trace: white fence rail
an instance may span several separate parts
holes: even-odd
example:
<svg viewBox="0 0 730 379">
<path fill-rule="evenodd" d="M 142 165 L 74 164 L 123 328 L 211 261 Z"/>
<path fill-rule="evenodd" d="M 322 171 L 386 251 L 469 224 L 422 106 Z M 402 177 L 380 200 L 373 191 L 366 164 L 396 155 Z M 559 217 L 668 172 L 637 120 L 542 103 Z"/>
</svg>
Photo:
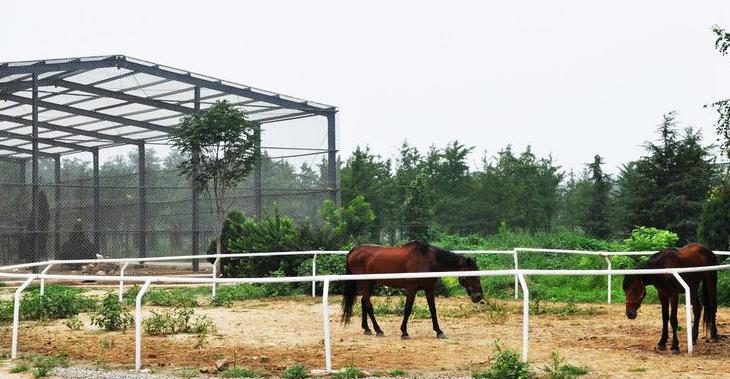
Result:
<svg viewBox="0 0 730 379">
<path fill-rule="evenodd" d="M 71 281 L 90 280 L 104 282 L 119 282 L 120 298 L 122 294 L 124 281 L 143 284 L 135 300 L 135 369 L 140 370 L 142 366 L 141 354 L 142 324 L 142 300 L 148 288 L 154 283 L 209 284 L 214 292 L 216 284 L 257 283 L 280 283 L 311 282 L 313 286 L 318 282 L 323 282 L 322 312 L 325 347 L 325 368 L 328 372 L 332 370 L 329 312 L 329 284 L 334 281 L 432 278 L 478 276 L 514 276 L 516 284 L 523 290 L 523 336 L 522 359 L 527 362 L 529 343 L 529 292 L 526 277 L 559 275 L 576 276 L 587 275 L 591 276 L 608 275 L 608 299 L 610 303 L 611 275 L 644 274 L 673 274 L 685 291 L 687 334 L 687 350 L 691 355 L 693 348 L 691 335 L 692 323 L 691 301 L 687 284 L 679 274 L 685 273 L 729 269 L 730 265 L 667 269 L 632 269 L 612 270 L 610 257 L 621 255 L 647 255 L 655 252 L 603 252 L 548 249 L 517 248 L 509 251 L 456 251 L 457 253 L 474 254 L 513 254 L 515 268 L 502 270 L 436 272 L 402 273 L 355 275 L 316 275 L 316 256 L 328 254 L 347 254 L 342 251 L 317 251 L 233 254 L 223 256 L 211 255 L 144 258 L 110 259 L 63 261 L 49 261 L 0 267 L 0 278 L 11 279 L 25 279 L 14 293 L 14 306 L 11 357 L 17 359 L 20 299 L 23 291 L 33 280 L 39 280 L 42 289 L 46 280 Z M 132 262 L 154 262 L 214 258 L 216 264 L 222 258 L 269 256 L 289 256 L 293 255 L 313 255 L 313 276 L 291 277 L 245 278 L 192 277 L 168 275 L 150 276 L 125 276 L 124 270 Z M 595 255 L 605 257 L 608 265 L 606 270 L 553 270 L 519 269 L 519 252 Z M 116 275 L 74 275 L 48 274 L 50 267 L 57 264 L 73 264 L 75 263 L 117 263 L 121 265 L 120 273 Z M 38 267 L 45 267 L 39 274 L 17 272 Z M 730 255 L 728 252 L 715 252 L 719 255 Z"/>
</svg>

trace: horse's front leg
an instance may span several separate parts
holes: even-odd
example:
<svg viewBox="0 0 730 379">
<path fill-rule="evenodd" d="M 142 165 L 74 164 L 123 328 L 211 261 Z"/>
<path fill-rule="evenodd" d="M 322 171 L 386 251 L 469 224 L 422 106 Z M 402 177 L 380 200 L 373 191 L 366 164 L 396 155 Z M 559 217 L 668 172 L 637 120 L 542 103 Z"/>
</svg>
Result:
<svg viewBox="0 0 730 379">
<path fill-rule="evenodd" d="M 447 338 L 446 336 L 440 328 L 438 322 L 435 304 L 434 291 L 433 287 L 432 287 L 425 290 L 426 296 L 431 317 L 433 326 L 433 330 L 436 332 L 437 338 Z"/>
<path fill-rule="evenodd" d="M 657 350 L 666 350 L 666 344 L 668 336 L 669 309 L 669 298 L 664 294 L 661 293 L 659 294 L 661 306 L 662 320 L 662 333 L 659 341 L 656 346 Z"/>
<path fill-rule="evenodd" d="M 678 298 L 678 294 L 674 293 L 671 298 L 670 323 L 672 327 L 673 335 L 672 343 L 670 348 L 671 354 L 679 354 L 680 350 L 679 349 L 679 341 L 677 335 L 678 320 L 677 318 Z"/>
<path fill-rule="evenodd" d="M 692 339 L 695 345 L 698 339 L 699 329 L 699 324 L 702 311 L 702 305 L 699 299 L 698 295 L 698 291 L 696 289 L 691 291 L 691 301 L 693 313 L 693 320 Z"/>
<path fill-rule="evenodd" d="M 417 290 L 417 287 L 413 286 L 406 287 L 406 301 L 404 311 L 404 316 L 401 327 L 402 334 L 401 339 L 409 339 L 409 336 L 407 332 L 407 324 L 410 314 L 411 313 Z"/>
</svg>

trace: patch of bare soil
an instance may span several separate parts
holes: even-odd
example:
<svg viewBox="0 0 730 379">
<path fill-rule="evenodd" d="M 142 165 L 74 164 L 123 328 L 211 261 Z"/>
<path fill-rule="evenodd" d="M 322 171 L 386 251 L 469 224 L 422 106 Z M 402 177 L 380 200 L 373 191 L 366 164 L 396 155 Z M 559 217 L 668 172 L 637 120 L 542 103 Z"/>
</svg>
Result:
<svg viewBox="0 0 730 379">
<path fill-rule="evenodd" d="M 622 305 L 581 304 L 578 309 L 592 309 L 601 314 L 580 316 L 530 315 L 530 364 L 538 368 L 547 363 L 551 352 L 556 351 L 571 364 L 589 368 L 591 378 L 620 378 L 624 377 L 653 378 L 663 375 L 679 378 L 727 377 L 727 360 L 730 355 L 730 341 L 724 339 L 715 344 L 699 341 L 692 356 L 686 355 L 686 332 L 680 331 L 680 356 L 653 350 L 661 331 L 660 305 L 649 304 L 642 307 L 637 320 L 627 320 Z M 412 374 L 465 373 L 488 366 L 497 339 L 506 347 L 520 351 L 522 344 L 521 302 L 501 302 L 507 310 L 506 315 L 496 316 L 487 312 L 469 312 L 469 300 L 462 298 L 437 299 L 441 327 L 450 338 L 444 340 L 436 339 L 429 318 L 411 319 L 409 326 L 410 340 L 402 341 L 399 336 L 400 316 L 380 315 L 378 319 L 387 336 L 381 337 L 362 335 L 359 314 L 353 316 L 353 323 L 347 326 L 339 324 L 339 298 L 334 296 L 330 309 L 333 361 L 334 368 L 352 364 L 369 371 L 400 369 Z M 324 366 L 324 350 L 320 299 L 294 298 L 241 302 L 230 308 L 198 308 L 195 313 L 208 315 L 215 321 L 218 331 L 203 349 L 195 349 L 196 336 L 143 337 L 143 360 L 146 367 L 190 366 L 209 367 L 222 358 L 237 359 L 237 364 L 276 373 L 294 362 L 305 363 L 310 369 Z M 108 333 L 88 328 L 88 317 L 82 315 L 86 328 L 82 331 L 70 331 L 59 320 L 47 325 L 24 322 L 20 331 L 19 349 L 26 353 L 49 353 L 67 352 L 71 358 L 91 362 L 130 365 L 134 363 L 134 331 Z M 729 309 L 721 308 L 718 313 L 718 326 L 721 334 L 728 333 Z M 10 346 L 10 327 L 0 329 L 0 346 Z M 684 309 L 680 308 L 679 323 L 684 326 Z M 417 305 L 426 306 L 424 298 L 417 298 Z M 145 307 L 146 315 L 153 308 Z"/>
</svg>

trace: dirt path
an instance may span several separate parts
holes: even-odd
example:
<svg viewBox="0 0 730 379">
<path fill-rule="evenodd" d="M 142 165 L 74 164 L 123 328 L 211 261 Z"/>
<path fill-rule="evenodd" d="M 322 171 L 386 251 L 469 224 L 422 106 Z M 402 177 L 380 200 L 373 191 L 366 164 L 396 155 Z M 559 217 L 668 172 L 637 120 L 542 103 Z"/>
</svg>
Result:
<svg viewBox="0 0 730 379">
<path fill-rule="evenodd" d="M 661 330 L 659 305 L 643 305 L 637 320 L 625 319 L 622 305 L 578 305 L 581 310 L 589 309 L 600 314 L 579 316 L 531 315 L 530 320 L 530 363 L 541 368 L 548 360 L 551 352 L 556 351 L 571 364 L 589 367 L 589 377 L 603 378 L 624 377 L 652 378 L 667 374 L 674 378 L 730 377 L 727 364 L 730 353 L 730 341 L 724 339 L 717 344 L 698 343 L 692 356 L 686 354 L 685 332 L 681 331 L 680 344 L 683 353 L 677 356 L 653 351 Z M 413 374 L 440 373 L 467 373 L 476 368 L 488 366 L 497 338 L 504 346 L 520 351 L 522 325 L 521 302 L 502 302 L 507 314 L 497 315 L 486 312 L 461 314 L 468 310 L 468 299 L 456 298 L 438 300 L 441 324 L 449 339 L 439 340 L 434 337 L 429 319 L 413 319 L 408 326 L 412 340 L 402 341 L 399 337 L 400 316 L 383 315 L 378 317 L 386 335 L 382 338 L 362 335 L 357 314 L 347 328 L 339 324 L 339 298 L 334 297 L 330 315 L 333 349 L 333 365 L 337 368 L 351 363 L 370 371 L 401 369 Z M 323 347 L 320 299 L 301 297 L 293 299 L 268 299 L 264 301 L 247 301 L 230 308 L 199 308 L 196 313 L 209 315 L 217 323 L 218 333 L 203 350 L 194 349 L 195 336 L 143 337 L 143 359 L 146 367 L 189 366 L 210 367 L 216 359 L 235 357 L 239 364 L 274 373 L 297 361 L 313 368 L 323 367 Z M 132 364 L 134 360 L 134 332 L 106 333 L 88 328 L 88 316 L 81 315 L 87 326 L 84 331 L 70 331 L 59 321 L 43 326 L 36 323 L 24 323 L 20 332 L 20 350 L 24 352 L 47 353 L 67 352 L 72 358 L 100 364 Z M 721 308 L 718 314 L 720 334 L 730 333 L 730 309 Z M 10 346 L 10 328 L 0 328 L 0 346 Z M 680 309 L 679 323 L 684 325 L 684 310 Z M 425 301 L 419 297 L 417 304 L 424 305 Z"/>
</svg>

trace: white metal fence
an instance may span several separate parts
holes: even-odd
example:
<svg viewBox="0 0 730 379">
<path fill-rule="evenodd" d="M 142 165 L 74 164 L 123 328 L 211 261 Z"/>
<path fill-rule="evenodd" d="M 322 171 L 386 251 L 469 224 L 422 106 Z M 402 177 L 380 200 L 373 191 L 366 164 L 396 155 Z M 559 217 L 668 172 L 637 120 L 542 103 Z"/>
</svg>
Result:
<svg viewBox="0 0 730 379">
<path fill-rule="evenodd" d="M 547 276 L 556 275 L 579 276 L 608 276 L 608 302 L 611 303 L 611 276 L 616 275 L 639 274 L 672 274 L 685 290 L 687 343 L 687 351 L 691 354 L 693 349 L 691 301 L 687 284 L 680 275 L 684 273 L 730 269 L 730 264 L 713 266 L 669 269 L 631 269 L 613 270 L 611 266 L 611 256 L 646 255 L 656 252 L 607 252 L 528 248 L 516 248 L 512 250 L 494 250 L 454 251 L 463 254 L 511 254 L 514 258 L 514 268 L 502 270 L 403 273 L 355 275 L 316 275 L 316 256 L 321 255 L 336 255 L 347 254 L 347 251 L 311 251 L 227 254 L 223 256 L 209 255 L 142 258 L 59 261 L 48 261 L 0 267 L 0 279 L 25 279 L 14 294 L 11 358 L 17 359 L 19 317 L 21 294 L 34 280 L 39 280 L 42 295 L 46 280 L 69 281 L 81 281 L 118 282 L 120 300 L 124 290 L 124 282 L 143 283 L 135 299 L 135 369 L 140 370 L 142 366 L 141 351 L 142 327 L 142 299 L 152 283 L 189 284 L 211 284 L 211 291 L 214 297 L 217 284 L 312 282 L 312 296 L 316 282 L 323 282 L 322 307 L 322 314 L 325 351 L 325 369 L 332 372 L 329 312 L 329 284 L 334 281 L 433 278 L 477 276 L 513 276 L 515 280 L 515 295 L 517 299 L 519 288 L 523 293 L 523 334 L 522 359 L 527 362 L 529 343 L 529 290 L 525 277 L 530 276 Z M 251 257 L 264 256 L 290 256 L 293 255 L 313 255 L 312 276 L 252 278 L 217 278 L 217 267 L 221 258 Z M 574 254 L 600 256 L 604 257 L 607 263 L 607 268 L 602 270 L 555 270 L 519 269 L 519 253 L 539 253 Z M 124 271 L 130 263 L 191 260 L 215 258 L 213 274 L 210 278 L 169 275 L 153 276 L 125 276 Z M 49 274 L 50 267 L 60 264 L 84 264 L 87 263 L 117 263 L 120 267 L 119 275 L 77 275 Z M 21 272 L 21 270 L 37 269 L 43 267 L 40 273 Z M 730 252 L 714 252 L 718 255 L 730 255 Z"/>
</svg>

